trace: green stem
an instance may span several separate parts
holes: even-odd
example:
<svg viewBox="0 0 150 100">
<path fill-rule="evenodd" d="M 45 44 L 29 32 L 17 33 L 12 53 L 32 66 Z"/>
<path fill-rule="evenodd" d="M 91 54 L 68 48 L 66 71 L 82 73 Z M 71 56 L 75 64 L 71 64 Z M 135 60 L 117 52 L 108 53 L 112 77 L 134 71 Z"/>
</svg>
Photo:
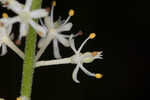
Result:
<svg viewBox="0 0 150 100">
<path fill-rule="evenodd" d="M 35 56 L 36 40 L 36 35 L 34 29 L 30 26 L 29 32 L 26 39 L 25 53 L 25 57 L 24 61 L 23 70 L 22 82 L 21 91 L 21 96 L 24 96 L 30 100 L 31 96 L 32 87 L 32 83 L 35 64 Z M 32 5 L 31 10 L 37 9 L 41 7 L 41 1 L 43 0 L 32 0 Z"/>
</svg>

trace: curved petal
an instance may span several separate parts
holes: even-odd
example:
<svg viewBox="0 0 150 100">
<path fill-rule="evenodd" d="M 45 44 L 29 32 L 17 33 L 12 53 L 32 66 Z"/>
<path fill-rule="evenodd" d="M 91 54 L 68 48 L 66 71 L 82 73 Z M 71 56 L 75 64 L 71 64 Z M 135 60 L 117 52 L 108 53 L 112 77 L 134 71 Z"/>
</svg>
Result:
<svg viewBox="0 0 150 100">
<path fill-rule="evenodd" d="M 48 16 L 44 18 L 44 22 L 45 22 L 47 28 L 50 29 L 51 28 L 50 25 L 50 16 Z"/>
<path fill-rule="evenodd" d="M 20 41 L 22 37 L 26 36 L 28 32 L 29 26 L 28 24 L 21 23 L 20 26 L 20 31 L 19 29 L 20 33 L 19 35 L 19 39 Z"/>
<path fill-rule="evenodd" d="M 9 26 L 5 28 L 7 28 L 6 32 L 7 30 L 7 35 L 9 36 L 12 30 L 12 25 L 7 25 Z"/>
<path fill-rule="evenodd" d="M 70 45 L 72 49 L 76 54 L 77 52 L 77 51 L 75 47 L 74 39 L 73 38 L 73 33 L 69 38 Z"/>
<path fill-rule="evenodd" d="M 18 17 L 14 17 L 10 18 L 11 17 L 7 18 L 4 18 L 0 19 L 0 21 L 6 25 L 6 26 L 12 24 L 17 23 L 15 22 L 20 22 L 20 18 L 17 16 Z"/>
<path fill-rule="evenodd" d="M 80 81 L 78 81 L 77 76 L 79 69 L 79 64 L 77 64 L 72 74 L 72 78 L 76 83 L 80 83 Z"/>
<path fill-rule="evenodd" d="M 5 45 L 3 43 L 1 49 L 2 47 L 2 50 L 0 56 L 4 56 L 7 52 L 7 49 Z"/>
<path fill-rule="evenodd" d="M 11 0 L 13 1 L 10 1 L 8 5 L 8 9 L 10 9 L 14 11 L 15 13 L 19 14 L 23 9 L 23 5 L 17 1 L 15 0 Z"/>
<path fill-rule="evenodd" d="M 72 23 L 69 23 L 62 25 L 58 28 L 57 27 L 57 32 L 70 31 L 73 25 Z"/>
<path fill-rule="evenodd" d="M 79 65 L 82 71 L 89 76 L 91 76 L 95 77 L 95 73 L 93 73 L 89 72 L 86 68 L 84 68 L 82 64 L 79 63 Z"/>
<path fill-rule="evenodd" d="M 58 59 L 59 58 L 61 58 L 60 52 L 59 51 L 58 42 L 55 38 L 53 41 L 53 51 L 54 57 Z"/>
<path fill-rule="evenodd" d="M 28 11 L 30 10 L 32 4 L 32 0 L 26 0 L 25 7 L 24 9 Z"/>
<path fill-rule="evenodd" d="M 58 41 L 64 45 L 65 47 L 69 47 L 70 46 L 69 42 L 70 41 L 66 39 L 61 35 L 60 34 L 58 35 L 57 36 Z"/>
<path fill-rule="evenodd" d="M 40 9 L 38 10 L 32 11 L 31 14 L 31 18 L 36 18 L 34 19 L 38 18 L 41 18 L 47 16 L 48 16 L 48 11 L 47 13 L 46 9 Z"/>
<path fill-rule="evenodd" d="M 40 39 L 38 43 L 38 48 L 42 48 L 43 45 L 46 39 L 45 37 L 44 37 Z"/>
<path fill-rule="evenodd" d="M 46 35 L 46 29 L 33 21 L 34 20 L 30 20 L 30 23 L 31 25 L 41 37 L 45 37 Z"/>
</svg>

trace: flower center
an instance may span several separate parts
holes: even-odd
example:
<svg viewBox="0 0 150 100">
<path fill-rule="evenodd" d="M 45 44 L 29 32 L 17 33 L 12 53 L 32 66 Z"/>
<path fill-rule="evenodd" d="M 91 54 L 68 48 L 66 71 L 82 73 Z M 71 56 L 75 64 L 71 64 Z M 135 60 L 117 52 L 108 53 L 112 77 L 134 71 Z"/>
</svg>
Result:
<svg viewBox="0 0 150 100">
<path fill-rule="evenodd" d="M 57 34 L 57 30 L 56 32 L 55 28 L 52 28 L 49 30 L 50 34 L 49 33 L 50 36 L 55 38 Z"/>
<path fill-rule="evenodd" d="M 82 63 L 82 59 L 81 55 L 83 54 L 75 54 L 72 58 L 72 62 L 76 64 L 80 62 Z"/>
<path fill-rule="evenodd" d="M 24 23 L 29 23 L 30 19 L 30 12 L 26 11 L 22 11 L 19 15 L 21 19 Z"/>
</svg>

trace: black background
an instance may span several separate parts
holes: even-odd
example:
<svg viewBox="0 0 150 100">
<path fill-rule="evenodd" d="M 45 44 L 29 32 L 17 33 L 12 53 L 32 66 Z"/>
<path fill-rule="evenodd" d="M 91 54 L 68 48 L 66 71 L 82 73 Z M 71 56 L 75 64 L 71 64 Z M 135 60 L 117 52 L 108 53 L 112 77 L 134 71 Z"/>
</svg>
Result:
<svg viewBox="0 0 150 100">
<path fill-rule="evenodd" d="M 74 25 L 71 31 L 63 34 L 77 33 L 80 29 L 85 33 L 83 36 L 76 38 L 76 47 L 79 47 L 84 40 L 91 32 L 95 32 L 98 36 L 93 40 L 89 40 L 82 51 L 84 52 L 89 51 L 99 50 L 103 50 L 104 52 L 103 60 L 97 60 L 90 64 L 83 65 L 89 70 L 93 72 L 100 72 L 105 76 L 100 80 L 90 77 L 86 76 L 81 70 L 77 76 L 81 83 L 77 84 L 73 81 L 71 76 L 75 65 L 68 65 L 48 66 L 43 68 L 39 68 L 35 70 L 34 76 L 32 96 L 32 100 L 97 100 L 130 100 L 128 99 L 137 100 L 148 100 L 149 90 L 150 86 L 149 77 L 150 68 L 149 67 L 150 63 L 149 59 L 150 55 L 150 50 L 149 45 L 150 41 L 149 36 L 150 31 L 149 29 L 150 21 L 149 10 L 150 12 L 150 7 L 148 2 L 144 1 L 128 0 L 130 1 L 98 0 L 61 0 L 57 0 L 57 5 L 55 11 L 55 20 L 61 15 L 63 19 L 67 17 L 68 11 L 71 8 L 75 10 L 75 16 L 71 17 L 71 21 Z M 12 51 L 9 48 L 6 56 L 0 57 L 0 97 L 4 97 L 7 100 L 15 100 L 16 97 L 20 95 L 19 90 L 20 92 L 22 69 L 22 60 Z M 60 44 L 61 54 L 65 57 L 70 57 L 73 53 L 70 48 L 65 48 Z M 52 43 L 45 52 L 41 59 L 52 59 Z M 51 1 L 49 0 L 43 0 L 43 7 L 50 7 Z M 14 16 L 14 13 L 3 8 L 0 8 L 0 12 L 8 12 L 9 16 Z M 17 38 L 19 24 L 15 24 L 13 31 L 15 32 Z M 23 49 L 24 45 L 19 48 Z"/>
</svg>

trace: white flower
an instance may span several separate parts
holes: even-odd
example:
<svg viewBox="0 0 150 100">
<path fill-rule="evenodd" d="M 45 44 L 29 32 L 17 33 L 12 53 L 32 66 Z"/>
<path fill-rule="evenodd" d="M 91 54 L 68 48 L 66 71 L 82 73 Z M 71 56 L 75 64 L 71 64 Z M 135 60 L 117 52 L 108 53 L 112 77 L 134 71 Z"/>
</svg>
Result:
<svg viewBox="0 0 150 100">
<path fill-rule="evenodd" d="M 97 51 L 93 52 L 91 52 L 81 53 L 81 50 L 86 42 L 90 39 L 93 39 L 95 37 L 95 33 L 91 33 L 89 37 L 82 43 L 78 50 L 76 50 L 74 41 L 73 36 L 74 35 L 71 35 L 69 40 L 70 40 L 71 47 L 75 53 L 75 55 L 73 55 L 71 59 L 72 59 L 71 63 L 76 64 L 77 64 L 76 67 L 73 72 L 72 76 L 73 80 L 77 83 L 79 83 L 78 78 L 77 80 L 77 75 L 80 68 L 85 74 L 87 74 L 88 76 L 92 76 L 98 78 L 102 78 L 102 74 L 96 73 L 98 74 L 92 73 L 85 68 L 83 67 L 83 63 L 90 63 L 94 61 L 96 59 L 102 59 L 102 52 Z"/>
<path fill-rule="evenodd" d="M 22 37 L 27 35 L 27 33 L 29 29 L 29 23 L 41 37 L 45 36 L 46 32 L 46 30 L 41 26 L 32 20 L 35 19 L 36 19 L 44 17 L 48 15 L 48 11 L 45 9 L 40 9 L 31 11 L 30 9 L 32 4 L 32 0 L 26 0 L 25 6 L 21 6 L 23 5 L 21 4 L 15 0 L 4 0 L 3 2 L 7 3 L 7 6 L 5 3 L 6 7 L 7 7 L 12 10 L 17 14 L 19 15 L 14 20 L 14 21 L 19 22 L 20 22 L 20 32 L 19 39 L 20 41 Z M 1 1 L 2 3 L 2 0 Z"/>
<path fill-rule="evenodd" d="M 71 47 L 75 53 L 73 56 L 67 58 L 59 59 L 52 60 L 46 61 L 40 61 L 36 62 L 36 68 L 44 66 L 52 65 L 65 64 L 69 64 L 69 63 L 73 64 L 77 64 L 76 67 L 73 72 L 72 76 L 73 80 L 77 83 L 79 83 L 78 78 L 77 80 L 77 75 L 80 68 L 85 74 L 89 75 L 87 76 L 91 76 L 95 77 L 99 79 L 102 78 L 103 75 L 99 73 L 96 74 L 94 73 L 89 72 L 86 68 L 83 67 L 83 64 L 86 63 L 91 63 L 96 59 L 102 59 L 102 52 L 98 51 L 91 52 L 81 53 L 81 50 L 86 42 L 90 39 L 93 39 L 95 37 L 95 33 L 91 33 L 89 37 L 82 43 L 78 50 L 77 51 L 75 47 L 74 38 L 73 40 L 74 35 L 71 35 L 69 39 L 69 44 L 70 42 Z"/>
<path fill-rule="evenodd" d="M 12 30 L 12 25 L 14 22 L 12 21 L 16 18 L 9 18 L 7 14 L 5 13 L 3 13 L 3 17 L 4 18 L 0 19 L 0 47 L 2 48 L 1 55 L 2 56 L 6 54 L 7 53 L 7 49 L 6 46 L 7 46 L 17 53 L 21 58 L 24 58 L 24 53 L 17 47 L 16 46 L 11 40 L 11 37 L 14 35 L 10 35 L 10 34 Z"/>
<path fill-rule="evenodd" d="M 53 40 L 53 49 L 54 57 L 57 58 L 61 58 L 60 51 L 59 53 L 58 40 L 63 46 L 68 47 L 69 47 L 69 41 L 65 38 L 69 38 L 69 35 L 60 34 L 62 33 L 60 32 L 69 31 L 70 31 L 72 27 L 72 23 L 68 22 L 72 15 L 73 17 L 74 13 L 74 10 L 71 9 L 69 12 L 69 15 L 67 19 L 65 20 L 61 20 L 61 18 L 58 19 L 58 21 L 54 22 L 53 18 L 54 8 L 56 5 L 56 1 L 53 1 L 52 5 L 51 12 L 50 16 L 45 17 L 44 21 L 46 25 L 45 27 L 47 28 L 48 32 L 47 36 L 43 38 L 39 41 L 38 47 L 45 50 L 48 45 L 49 45 L 52 40 Z M 38 55 L 38 57 L 37 60 L 39 57 Z"/>
</svg>

